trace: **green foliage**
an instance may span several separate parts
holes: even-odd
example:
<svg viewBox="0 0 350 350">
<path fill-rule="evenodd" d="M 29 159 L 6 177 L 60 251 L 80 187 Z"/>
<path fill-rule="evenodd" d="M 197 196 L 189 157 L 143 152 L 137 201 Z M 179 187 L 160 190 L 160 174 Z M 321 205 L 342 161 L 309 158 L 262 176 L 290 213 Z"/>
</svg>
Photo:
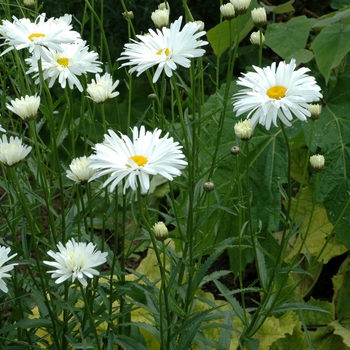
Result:
<svg viewBox="0 0 350 350">
<path fill-rule="evenodd" d="M 0 295 L 0 343 L 6 348 L 19 348 L 25 343 L 28 348 L 93 349 L 273 349 L 350 349 L 349 303 L 350 283 L 349 258 L 345 259 L 337 274 L 333 278 L 334 299 L 325 301 L 309 298 L 325 264 L 330 264 L 333 258 L 345 254 L 350 247 L 349 229 L 350 217 L 350 104 L 349 46 L 350 6 L 342 1 L 331 1 L 334 11 L 316 19 L 294 14 L 294 1 L 267 7 L 269 21 L 264 33 L 266 46 L 257 51 L 249 45 L 248 36 L 254 28 L 250 10 L 259 6 L 259 1 L 253 0 L 248 11 L 232 20 L 218 22 L 220 8 L 207 24 L 208 56 L 192 59 L 190 68 L 178 67 L 171 79 L 163 75 L 156 84 L 149 84 L 154 69 L 147 70 L 141 77 L 119 70 L 116 61 L 124 44 L 136 33 L 144 32 L 153 25 L 150 16 L 159 3 L 152 0 L 143 3 L 105 0 L 54 4 L 49 0 L 31 10 L 6 1 L 1 4 L 1 19 L 16 17 L 35 18 L 34 12 L 48 11 L 49 16 L 60 16 L 67 12 L 74 14 L 74 26 L 100 56 L 104 70 L 120 81 L 118 97 L 99 105 L 87 98 L 86 86 L 94 76 L 88 74 L 80 76 L 84 92 L 62 88 L 56 83 L 50 90 L 44 81 L 36 84 L 32 76 L 26 74 L 29 52 L 13 50 L 0 58 L 1 124 L 9 136 L 17 136 L 32 147 L 31 154 L 14 168 L 1 164 L 0 195 L 0 245 L 11 248 L 15 265 L 10 277 L 1 274 L 10 291 Z M 112 194 L 102 184 L 107 178 L 91 183 L 73 184 L 65 175 L 73 158 L 91 154 L 93 144 L 102 142 L 107 129 L 129 135 L 133 125 L 145 125 L 148 130 L 159 128 L 182 145 L 188 165 L 177 178 L 171 181 L 159 175 L 152 177 L 150 189 L 146 195 L 129 189 L 123 194 L 124 179 Z M 234 129 L 237 119 L 232 106 L 232 96 L 241 89 L 234 74 L 241 74 L 253 64 L 263 66 L 282 59 L 288 61 L 293 58 L 300 64 L 306 65 L 322 87 L 322 112 L 319 119 L 303 122 L 295 117 L 290 128 L 255 126 L 252 139 L 243 142 L 236 135 Z M 49 250 L 57 251 L 57 244 L 71 238 L 95 244 L 98 249 L 108 253 L 107 262 L 85 287 L 70 280 L 58 285 L 51 279 L 44 261 L 50 259 Z M 42 98 L 38 118 L 24 122 L 5 106 L 13 98 L 36 93 Z M 199 5 L 190 9 L 186 1 L 173 1 L 171 5 L 171 16 L 197 19 L 205 15 Z M 156 241 L 152 225 L 162 219 L 169 230 L 169 239 Z M 317 173 L 309 167 L 310 154 L 325 155 L 325 168 Z M 135 17 L 131 22 L 121 17 L 125 9 L 134 11 Z M 239 154 L 233 155 L 229 151 L 234 145 L 240 148 Z M 203 186 L 206 181 L 214 182 L 209 192 Z M 229 264 L 219 265 L 227 253 Z M 201 4 L 205 8 L 213 8 L 211 4 Z M 215 295 L 206 291 L 212 287 Z"/>
</svg>

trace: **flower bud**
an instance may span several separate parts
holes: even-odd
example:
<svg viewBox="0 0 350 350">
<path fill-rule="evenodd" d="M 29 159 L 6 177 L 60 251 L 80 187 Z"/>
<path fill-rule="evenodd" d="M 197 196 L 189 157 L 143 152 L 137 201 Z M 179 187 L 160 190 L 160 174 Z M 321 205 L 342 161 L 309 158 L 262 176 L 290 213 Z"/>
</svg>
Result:
<svg viewBox="0 0 350 350">
<path fill-rule="evenodd" d="M 248 9 L 250 5 L 251 0 L 230 0 L 230 1 L 234 7 L 236 15 L 237 14 L 244 14 Z"/>
<path fill-rule="evenodd" d="M 236 123 L 234 127 L 235 133 L 240 140 L 246 141 L 250 139 L 252 137 L 253 129 L 250 118 L 245 120 L 237 123 Z"/>
<path fill-rule="evenodd" d="M 258 31 L 256 32 L 252 32 L 250 36 L 250 41 L 252 44 L 253 45 L 257 47 L 260 47 L 260 32 Z M 263 33 L 261 33 L 262 45 L 264 45 L 265 41 L 265 37 Z"/>
<path fill-rule="evenodd" d="M 158 9 L 152 13 L 151 18 L 155 26 L 160 29 L 167 26 L 169 22 L 169 10 L 167 9 Z"/>
<path fill-rule="evenodd" d="M 34 0 L 23 0 L 23 5 L 28 8 L 31 8 L 35 6 L 36 1 Z"/>
<path fill-rule="evenodd" d="M 156 94 L 152 93 L 148 95 L 148 99 L 152 100 L 156 100 L 157 98 Z"/>
<path fill-rule="evenodd" d="M 206 192 L 210 192 L 214 190 L 215 188 L 215 186 L 213 182 L 205 182 L 203 186 L 203 188 Z"/>
<path fill-rule="evenodd" d="M 230 153 L 235 156 L 239 154 L 240 152 L 240 148 L 238 146 L 234 146 L 230 149 Z"/>
<path fill-rule="evenodd" d="M 122 14 L 125 19 L 129 19 L 130 18 L 131 20 L 134 19 L 134 15 L 132 11 L 127 11 L 129 12 L 123 12 Z"/>
<path fill-rule="evenodd" d="M 220 6 L 220 11 L 224 19 L 229 20 L 233 19 L 235 16 L 235 11 L 234 6 L 230 3 L 225 4 Z"/>
<path fill-rule="evenodd" d="M 159 3 L 158 8 L 159 10 L 163 10 L 165 9 L 170 11 L 170 7 L 169 2 L 166 3 L 164 2 L 160 4 Z"/>
<path fill-rule="evenodd" d="M 310 157 L 310 163 L 313 170 L 317 171 L 317 172 L 322 170 L 324 168 L 325 160 L 324 156 L 322 155 L 317 154 Z"/>
<path fill-rule="evenodd" d="M 259 28 L 265 25 L 267 21 L 267 17 L 265 8 L 263 7 L 258 7 L 260 8 L 255 8 L 251 11 L 251 15 L 254 25 Z"/>
<path fill-rule="evenodd" d="M 309 110 L 311 114 L 311 119 L 315 120 L 319 119 L 320 113 L 321 115 L 322 108 L 320 104 L 312 104 L 310 105 L 309 106 Z"/>
<path fill-rule="evenodd" d="M 160 221 L 160 222 L 155 223 L 152 228 L 154 233 L 157 240 L 162 241 L 163 241 L 168 238 L 168 230 L 165 224 L 163 224 L 165 223 Z"/>
<path fill-rule="evenodd" d="M 199 27 L 197 31 L 198 32 L 200 32 L 204 30 L 205 29 L 205 25 L 203 21 L 199 20 L 195 21 L 195 23 L 199 25 Z"/>
</svg>

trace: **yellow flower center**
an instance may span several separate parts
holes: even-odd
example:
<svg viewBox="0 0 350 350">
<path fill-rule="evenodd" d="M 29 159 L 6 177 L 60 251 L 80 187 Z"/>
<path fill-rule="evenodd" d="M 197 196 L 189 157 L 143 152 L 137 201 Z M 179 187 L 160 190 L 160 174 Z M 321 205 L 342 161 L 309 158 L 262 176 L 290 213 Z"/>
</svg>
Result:
<svg viewBox="0 0 350 350">
<path fill-rule="evenodd" d="M 163 49 L 160 49 L 159 52 L 158 50 L 156 54 L 159 55 L 160 55 L 164 52 L 167 57 L 169 56 L 170 52 L 171 51 L 167 48 Z"/>
<path fill-rule="evenodd" d="M 134 155 L 136 156 L 132 156 L 130 159 L 134 161 L 138 166 L 145 166 L 143 165 L 147 164 L 148 160 L 146 157 L 139 155 Z M 130 168 L 130 165 L 128 164 L 125 165 Z"/>
<path fill-rule="evenodd" d="M 282 86 L 277 85 L 268 89 L 267 92 L 266 92 L 269 97 L 273 99 L 280 99 L 284 97 L 287 90 L 286 88 Z"/>
<path fill-rule="evenodd" d="M 57 58 L 57 63 L 61 65 L 62 66 L 67 67 L 69 62 L 69 59 L 67 58 L 59 58 L 58 60 Z"/>
<path fill-rule="evenodd" d="M 38 38 L 45 37 L 46 35 L 42 33 L 33 33 L 29 35 L 28 38 L 29 40 L 33 41 L 33 38 Z"/>
</svg>

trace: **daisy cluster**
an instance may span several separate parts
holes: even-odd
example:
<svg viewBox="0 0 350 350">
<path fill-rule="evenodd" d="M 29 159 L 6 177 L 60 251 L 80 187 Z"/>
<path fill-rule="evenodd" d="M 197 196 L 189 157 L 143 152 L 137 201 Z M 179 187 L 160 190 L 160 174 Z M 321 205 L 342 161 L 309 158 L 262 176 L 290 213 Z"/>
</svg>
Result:
<svg viewBox="0 0 350 350">
<path fill-rule="evenodd" d="M 33 21 L 27 18 L 23 18 L 19 19 L 13 16 L 13 21 L 3 20 L 0 26 L 0 38 L 5 40 L 2 45 L 9 46 L 1 53 L 1 57 L 12 50 L 21 50 L 26 49 L 29 53 L 29 57 L 25 60 L 29 67 L 26 74 L 32 74 L 36 84 L 40 83 L 42 69 L 43 79 L 48 81 L 48 86 L 51 88 L 57 80 L 63 89 L 68 85 L 71 90 L 76 86 L 79 91 L 83 92 L 83 87 L 78 77 L 90 73 L 102 73 L 102 68 L 97 53 L 89 50 L 89 47 L 77 31 L 73 30 L 72 23 L 72 16 L 67 14 L 59 18 L 46 18 L 46 13 L 41 14 Z M 93 99 L 97 98 L 96 102 L 104 102 L 106 99 L 114 97 L 111 89 L 115 89 L 119 82 L 111 83 L 111 76 L 107 75 L 99 85 L 102 92 L 93 90 L 90 96 Z M 96 85 L 94 81 L 90 84 Z M 101 79 L 99 75 L 97 79 Z"/>
</svg>

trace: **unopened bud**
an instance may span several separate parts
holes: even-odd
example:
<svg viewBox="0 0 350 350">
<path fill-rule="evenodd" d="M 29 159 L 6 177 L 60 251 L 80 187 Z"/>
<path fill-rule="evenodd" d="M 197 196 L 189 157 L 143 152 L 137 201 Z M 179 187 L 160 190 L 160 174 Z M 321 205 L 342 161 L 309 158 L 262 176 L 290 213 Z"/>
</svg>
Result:
<svg viewBox="0 0 350 350">
<path fill-rule="evenodd" d="M 311 119 L 315 120 L 319 119 L 322 109 L 321 105 L 319 104 L 313 104 L 309 105 L 309 110 L 311 114 Z"/>
<path fill-rule="evenodd" d="M 214 190 L 215 188 L 215 186 L 213 182 L 205 182 L 203 186 L 203 188 L 206 192 L 210 192 Z"/>
<path fill-rule="evenodd" d="M 260 32 L 258 31 L 256 32 L 252 32 L 250 36 L 250 40 L 251 44 L 257 47 L 260 47 L 260 44 L 264 45 L 265 41 L 265 37 L 263 33 L 261 33 L 261 42 L 260 39 Z"/>
<path fill-rule="evenodd" d="M 134 19 L 134 15 L 132 11 L 127 11 L 129 12 L 123 12 L 122 14 L 125 19 L 130 19 L 128 18 L 133 19 Z"/>
<path fill-rule="evenodd" d="M 245 141 L 249 140 L 252 137 L 253 129 L 250 118 L 245 120 L 237 123 L 236 123 L 234 127 L 235 133 L 240 140 Z"/>
<path fill-rule="evenodd" d="M 199 25 L 199 27 L 197 31 L 198 32 L 200 32 L 204 30 L 205 26 L 204 22 L 200 20 L 198 20 L 194 22 Z"/>
<path fill-rule="evenodd" d="M 157 95 L 153 93 L 152 93 L 148 95 L 148 99 L 152 100 L 156 100 L 157 99 Z"/>
<path fill-rule="evenodd" d="M 259 28 L 265 25 L 267 21 L 267 18 L 266 11 L 264 7 L 259 7 L 261 8 L 255 8 L 251 11 L 251 15 L 254 25 Z"/>
<path fill-rule="evenodd" d="M 229 20 L 233 19 L 235 16 L 235 10 L 234 6 L 230 3 L 225 4 L 220 6 L 220 11 L 224 19 Z"/>
<path fill-rule="evenodd" d="M 35 6 L 36 1 L 34 0 L 23 0 L 23 5 L 28 8 L 31 8 Z"/>
<path fill-rule="evenodd" d="M 324 168 L 325 160 L 324 156 L 322 155 L 317 154 L 310 157 L 310 163 L 313 170 L 317 171 L 317 172 L 322 170 Z"/>
<path fill-rule="evenodd" d="M 230 1 L 234 7 L 235 11 L 237 15 L 242 14 L 244 14 L 248 9 L 250 5 L 251 0 L 230 0 Z"/>
<path fill-rule="evenodd" d="M 165 224 L 163 224 L 165 223 L 160 221 L 160 222 L 155 223 L 152 228 L 154 233 L 157 240 L 162 241 L 163 241 L 168 238 L 168 230 Z"/>
<path fill-rule="evenodd" d="M 230 149 L 230 153 L 235 156 L 239 154 L 240 152 L 240 148 L 238 146 L 234 146 Z"/>
</svg>

